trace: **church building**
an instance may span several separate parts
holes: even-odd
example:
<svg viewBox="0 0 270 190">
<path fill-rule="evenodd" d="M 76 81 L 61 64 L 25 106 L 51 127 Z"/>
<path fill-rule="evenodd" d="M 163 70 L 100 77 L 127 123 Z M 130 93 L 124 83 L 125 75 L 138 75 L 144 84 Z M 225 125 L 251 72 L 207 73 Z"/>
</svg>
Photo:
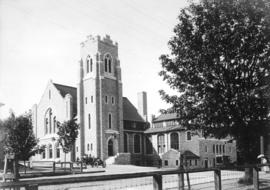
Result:
<svg viewBox="0 0 270 190">
<path fill-rule="evenodd" d="M 81 43 L 81 55 L 79 63 L 79 75 L 77 88 L 60 84 L 49 82 L 41 99 L 38 105 L 34 105 L 32 111 L 34 132 L 39 141 L 39 146 L 46 145 L 45 152 L 41 155 L 36 155 L 32 160 L 40 160 L 63 161 L 64 157 L 63 153 L 57 141 L 57 132 L 56 121 L 63 122 L 71 119 L 75 117 L 79 125 L 79 135 L 76 141 L 74 152 L 67 155 L 67 160 L 72 161 L 78 158 L 80 159 L 85 155 L 90 155 L 105 160 L 110 157 L 108 162 L 131 163 L 140 165 L 143 161 L 144 138 L 143 131 L 148 128 L 147 116 L 147 101 L 145 92 L 138 93 L 138 106 L 141 110 L 138 112 L 134 105 L 127 98 L 122 96 L 122 87 L 120 62 L 118 56 L 118 44 L 113 42 L 108 35 L 103 39 L 99 36 L 88 36 L 87 40 Z"/>
</svg>

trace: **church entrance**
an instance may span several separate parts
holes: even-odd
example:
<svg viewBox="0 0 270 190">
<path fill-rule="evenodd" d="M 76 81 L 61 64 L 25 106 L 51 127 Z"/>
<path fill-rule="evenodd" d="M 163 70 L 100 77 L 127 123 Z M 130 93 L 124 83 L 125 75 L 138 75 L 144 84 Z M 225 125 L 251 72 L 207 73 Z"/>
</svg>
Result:
<svg viewBox="0 0 270 190">
<path fill-rule="evenodd" d="M 111 138 L 108 142 L 108 154 L 109 158 L 110 156 L 114 156 L 113 144 L 113 140 Z"/>
</svg>

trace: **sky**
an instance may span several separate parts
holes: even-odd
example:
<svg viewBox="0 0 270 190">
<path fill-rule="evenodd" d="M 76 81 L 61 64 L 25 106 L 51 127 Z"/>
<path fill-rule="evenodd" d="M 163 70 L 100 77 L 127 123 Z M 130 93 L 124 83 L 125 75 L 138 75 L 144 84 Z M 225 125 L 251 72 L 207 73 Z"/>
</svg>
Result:
<svg viewBox="0 0 270 190">
<path fill-rule="evenodd" d="M 161 98 L 158 91 L 162 89 L 170 91 L 168 86 L 157 73 L 162 69 L 159 59 L 160 55 L 169 53 L 168 42 L 173 35 L 173 29 L 176 24 L 180 9 L 188 5 L 186 0 L 70 0 L 0 0 L 0 103 L 6 104 L 0 108 L 0 118 L 7 118 L 10 108 L 18 115 L 30 109 L 32 105 L 39 102 L 49 80 L 53 82 L 76 87 L 78 79 L 78 62 L 80 58 L 80 43 L 85 40 L 88 35 L 99 35 L 103 38 L 107 33 L 113 41 L 118 42 L 119 57 L 122 71 L 123 96 L 127 97 L 137 107 L 137 92 L 146 91 L 148 100 L 148 115 L 159 115 L 159 110 L 170 107 Z"/>
</svg>

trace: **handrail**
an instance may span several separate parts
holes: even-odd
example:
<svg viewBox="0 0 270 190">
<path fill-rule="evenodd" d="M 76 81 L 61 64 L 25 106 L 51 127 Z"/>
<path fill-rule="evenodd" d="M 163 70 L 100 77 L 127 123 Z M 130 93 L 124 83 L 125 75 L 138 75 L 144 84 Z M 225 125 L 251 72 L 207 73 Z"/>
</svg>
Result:
<svg viewBox="0 0 270 190">
<path fill-rule="evenodd" d="M 142 172 L 131 173 L 117 174 L 104 175 L 92 176 L 79 176 L 73 175 L 72 178 L 71 178 L 67 176 L 59 178 L 55 178 L 55 176 L 52 178 L 48 177 L 49 180 L 39 179 L 32 179 L 20 181 L 12 182 L 6 182 L 0 183 L 0 187 L 2 188 L 11 187 L 9 186 L 15 187 L 22 186 L 20 187 L 27 186 L 30 184 L 34 184 L 38 186 L 53 185 L 65 184 L 70 183 L 86 182 L 101 181 L 111 180 L 124 179 L 135 178 L 144 177 L 148 177 L 152 176 L 152 177 L 165 175 L 176 174 L 192 173 L 210 171 L 230 170 L 235 169 L 254 168 L 256 169 L 265 166 L 270 166 L 270 164 L 260 164 L 252 165 L 248 164 L 250 165 L 235 166 L 223 167 L 207 168 L 185 169 L 163 169 L 158 171 Z"/>
</svg>

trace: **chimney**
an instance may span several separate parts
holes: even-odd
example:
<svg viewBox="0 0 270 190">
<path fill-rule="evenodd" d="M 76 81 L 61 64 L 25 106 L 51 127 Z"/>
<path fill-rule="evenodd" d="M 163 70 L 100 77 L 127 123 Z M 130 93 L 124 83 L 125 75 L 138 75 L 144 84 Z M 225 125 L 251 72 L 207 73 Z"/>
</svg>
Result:
<svg viewBox="0 0 270 190">
<path fill-rule="evenodd" d="M 139 114 L 146 120 L 144 121 L 148 121 L 147 116 L 147 96 L 146 92 L 142 91 L 143 92 L 140 92 L 136 95 L 138 95 L 138 108 Z"/>
</svg>

